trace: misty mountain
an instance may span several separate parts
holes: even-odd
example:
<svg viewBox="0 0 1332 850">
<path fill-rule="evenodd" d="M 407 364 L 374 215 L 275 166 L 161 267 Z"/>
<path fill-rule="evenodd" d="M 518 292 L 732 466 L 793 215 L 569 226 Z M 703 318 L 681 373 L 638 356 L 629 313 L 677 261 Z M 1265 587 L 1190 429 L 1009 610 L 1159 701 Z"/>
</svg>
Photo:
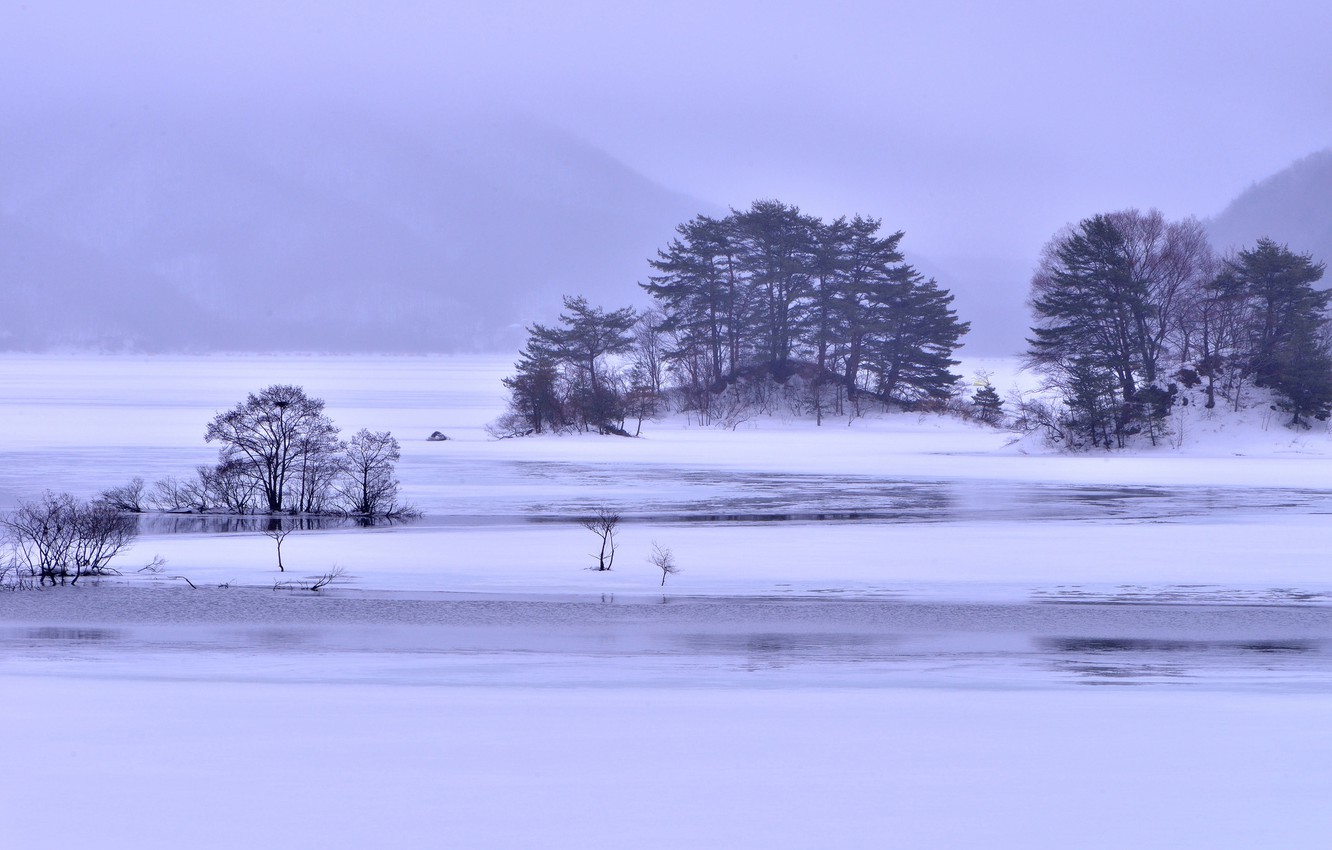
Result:
<svg viewBox="0 0 1332 850">
<path fill-rule="evenodd" d="M 1300 159 L 1285 169 L 1255 184 L 1241 194 L 1206 225 L 1214 245 L 1222 254 L 1252 247 L 1259 238 L 1268 237 L 1280 244 L 1285 244 L 1298 253 L 1310 253 L 1315 260 L 1332 261 L 1332 148 Z"/>
<path fill-rule="evenodd" d="M 561 295 L 578 293 L 614 307 L 644 298 L 634 284 L 648 273 L 646 260 L 673 235 L 674 226 L 711 206 L 662 188 L 591 146 L 538 123 L 480 114 L 399 115 L 372 109 L 209 105 L 205 107 L 138 105 L 85 111 L 42 105 L 13 118 L 13 132 L 0 137 L 0 251 L 0 348 L 67 346 L 167 350 L 450 351 L 517 348 L 523 325 L 558 313 Z"/>
</svg>

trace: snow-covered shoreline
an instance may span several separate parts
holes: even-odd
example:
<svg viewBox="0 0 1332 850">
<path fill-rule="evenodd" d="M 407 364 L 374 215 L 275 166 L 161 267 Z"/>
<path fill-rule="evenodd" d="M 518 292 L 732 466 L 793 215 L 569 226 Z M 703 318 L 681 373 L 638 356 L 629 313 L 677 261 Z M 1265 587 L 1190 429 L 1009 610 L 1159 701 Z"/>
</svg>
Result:
<svg viewBox="0 0 1332 850">
<path fill-rule="evenodd" d="M 654 541 L 672 549 L 682 569 L 667 590 L 687 594 L 904 593 L 955 598 L 1026 598 L 1067 589 L 1109 597 L 1127 585 L 1159 590 L 1194 584 L 1250 596 L 1281 588 L 1318 596 L 1332 590 L 1323 568 L 1332 443 L 1325 429 L 1297 432 L 1273 425 L 1267 412 L 1229 417 L 1193 409 L 1185 447 L 1072 455 L 1013 441 L 1012 434 L 941 416 L 890 415 L 815 428 L 810 421 L 767 419 L 729 430 L 691 426 L 682 418 L 648 425 L 644 439 L 574 437 L 492 440 L 483 428 L 503 407 L 507 357 L 175 357 L 6 355 L 0 359 L 0 413 L 6 423 L 0 468 L 0 507 L 52 488 L 87 497 L 136 476 L 185 475 L 217 454 L 201 437 L 207 419 L 250 391 L 276 381 L 304 385 L 346 429 L 392 430 L 403 443 L 403 496 L 427 514 L 424 522 L 389 528 L 298 532 L 283 549 L 297 577 L 343 567 L 351 587 L 371 590 L 518 593 L 652 593 L 661 579 L 644 560 Z M 146 535 L 118 564 L 127 581 L 154 580 L 138 568 L 160 554 L 170 572 L 200 583 L 268 586 L 278 579 L 269 539 L 253 534 Z M 586 571 L 587 533 L 572 520 L 601 506 L 624 513 L 617 569 L 603 575 Z M 984 371 L 1000 389 L 1031 379 L 1007 361 L 983 361 L 960 371 Z M 444 443 L 424 439 L 436 429 L 450 436 Z"/>
</svg>

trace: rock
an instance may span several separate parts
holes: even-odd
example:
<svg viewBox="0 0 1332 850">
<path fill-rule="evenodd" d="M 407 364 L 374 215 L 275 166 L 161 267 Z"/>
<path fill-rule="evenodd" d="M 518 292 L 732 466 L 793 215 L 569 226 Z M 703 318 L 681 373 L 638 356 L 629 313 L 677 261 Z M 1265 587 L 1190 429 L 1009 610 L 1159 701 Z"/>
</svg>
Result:
<svg viewBox="0 0 1332 850">
<path fill-rule="evenodd" d="M 428 441 L 444 441 L 448 440 L 448 437 L 439 431 L 435 431 L 428 437 Z"/>
</svg>

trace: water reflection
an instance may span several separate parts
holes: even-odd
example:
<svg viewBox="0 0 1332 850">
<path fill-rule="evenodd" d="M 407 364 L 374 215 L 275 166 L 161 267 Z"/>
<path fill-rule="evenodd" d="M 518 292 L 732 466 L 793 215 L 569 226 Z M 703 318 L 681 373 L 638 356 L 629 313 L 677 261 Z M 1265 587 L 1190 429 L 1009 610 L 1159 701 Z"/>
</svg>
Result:
<svg viewBox="0 0 1332 850">
<path fill-rule="evenodd" d="M 1306 674 L 1327 666 L 1317 643 L 1309 640 L 1191 640 L 1104 638 L 1044 638 L 1036 641 L 1039 650 L 1051 655 L 1050 669 L 1060 676 L 1068 676 L 1084 684 L 1144 684 L 1182 680 L 1202 682 L 1222 676 L 1229 678 L 1247 676 L 1261 679 Z"/>
<path fill-rule="evenodd" d="M 1056 638 L 1042 640 L 1041 644 L 1046 650 L 1062 653 L 1179 653 L 1183 652 L 1194 653 L 1214 651 L 1236 651 L 1266 653 L 1306 653 L 1314 650 L 1314 644 L 1307 641 L 1257 641 L 1237 642 L 1215 641 L 1183 641 L 1115 638 Z"/>
<path fill-rule="evenodd" d="M 754 523 L 759 522 L 906 523 L 945 521 L 1150 521 L 1205 517 L 1210 521 L 1237 513 L 1332 513 L 1332 490 L 1251 487 L 1102 485 L 971 479 L 938 479 L 836 474 L 825 475 L 747 471 L 672 464 L 604 464 L 463 457 L 450 460 L 446 473 L 431 464 L 414 467 L 404 495 L 425 513 L 425 525 L 472 527 L 541 521 L 570 522 L 609 502 L 630 522 Z M 150 481 L 174 473 L 214 456 L 213 449 L 172 450 L 143 447 L 116 447 L 105 449 L 60 448 L 36 456 L 31 452 L 0 452 L 0 511 L 47 488 L 89 495 L 139 474 Z M 153 513 L 139 519 L 144 534 L 256 532 L 268 517 Z M 382 522 L 341 517 L 297 517 L 301 530 L 359 527 Z"/>
<path fill-rule="evenodd" d="M 383 528 L 409 524 L 413 520 L 398 518 L 356 516 L 295 516 L 176 513 L 144 513 L 136 515 L 139 533 L 145 535 L 191 534 L 206 533 L 258 533 L 282 528 L 297 531 L 317 531 L 362 528 Z"/>
<path fill-rule="evenodd" d="M 77 644 L 102 644 L 120 641 L 124 634 L 118 630 L 89 627 L 59 627 L 49 626 L 29 629 L 23 632 L 23 636 L 32 641 L 72 643 Z"/>
<path fill-rule="evenodd" d="M 444 488 L 432 493 L 427 522 L 455 522 L 480 515 L 483 504 L 490 519 L 501 514 L 515 521 L 567 522 L 604 504 L 611 493 L 625 521 L 725 523 L 790 522 L 1072 521 L 1083 520 L 1156 521 L 1220 515 L 1237 512 L 1332 513 L 1332 490 L 1195 486 L 1085 485 L 997 480 L 892 478 L 874 476 L 790 474 L 664 466 L 623 469 L 561 462 L 473 463 L 458 471 L 463 480 L 484 482 L 484 499 L 476 499 L 478 489 L 468 489 L 466 498 L 453 498 Z"/>
</svg>

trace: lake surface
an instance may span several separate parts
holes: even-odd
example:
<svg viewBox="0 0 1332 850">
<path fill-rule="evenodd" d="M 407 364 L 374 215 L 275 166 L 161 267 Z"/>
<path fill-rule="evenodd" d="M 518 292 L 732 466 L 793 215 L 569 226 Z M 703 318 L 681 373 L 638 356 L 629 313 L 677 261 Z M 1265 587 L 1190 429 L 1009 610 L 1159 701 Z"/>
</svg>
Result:
<svg viewBox="0 0 1332 850">
<path fill-rule="evenodd" d="M 474 527 L 534 523 L 575 523 L 604 505 L 607 491 L 613 491 L 624 523 L 694 523 L 847 522 L 862 523 L 1152 521 L 1223 521 L 1236 517 L 1281 514 L 1332 515 L 1332 491 L 1303 488 L 1087 485 L 983 480 L 918 480 L 826 475 L 791 475 L 697 468 L 651 467 L 616 470 L 580 464 L 489 462 L 460 463 L 451 473 L 465 480 L 483 481 L 484 498 L 471 486 L 465 495 L 432 494 L 426 515 L 407 522 L 377 522 L 375 527 Z M 140 518 L 141 533 L 258 532 L 271 523 L 268 517 L 145 513 Z M 357 520 L 332 517 L 299 519 L 302 530 L 342 529 L 366 524 Z"/>
<path fill-rule="evenodd" d="M 1114 686 L 1332 693 L 1332 607 L 1313 605 L 1197 605 L 1050 602 L 1013 604 L 787 598 L 636 598 L 504 595 L 336 593 L 332 595 L 240 588 L 131 587 L 109 585 L 38 593 L 0 594 L 0 670 L 11 673 L 185 679 L 520 686 L 932 687 L 1013 689 Z"/>
</svg>

